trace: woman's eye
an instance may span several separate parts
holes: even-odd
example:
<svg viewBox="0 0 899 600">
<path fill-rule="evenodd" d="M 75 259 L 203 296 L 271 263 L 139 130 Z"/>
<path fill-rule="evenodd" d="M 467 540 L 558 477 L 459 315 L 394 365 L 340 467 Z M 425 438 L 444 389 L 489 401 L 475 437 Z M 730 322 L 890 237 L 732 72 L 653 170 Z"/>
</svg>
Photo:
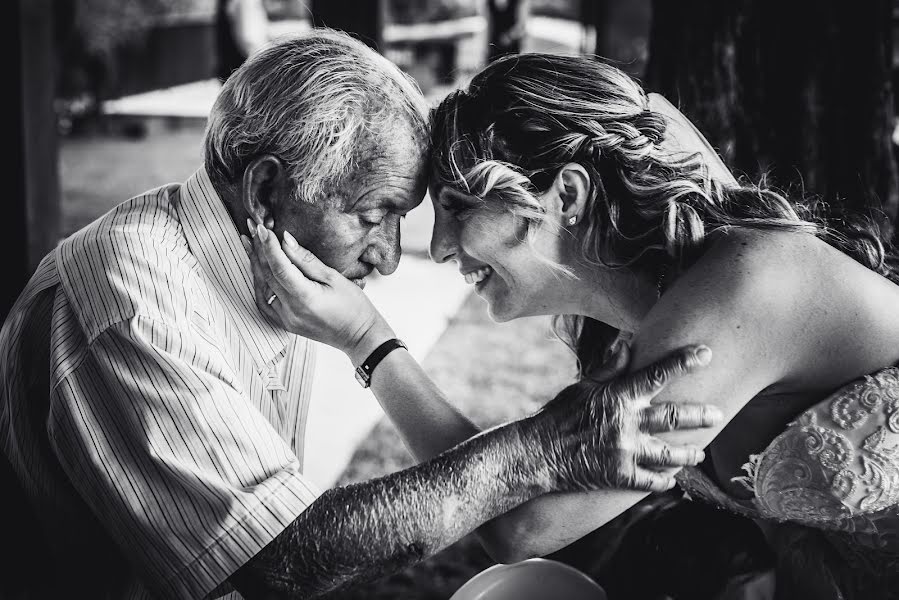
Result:
<svg viewBox="0 0 899 600">
<path fill-rule="evenodd" d="M 473 207 L 460 204 L 449 204 L 442 207 L 455 218 L 459 220 L 466 220 L 471 214 Z"/>
</svg>

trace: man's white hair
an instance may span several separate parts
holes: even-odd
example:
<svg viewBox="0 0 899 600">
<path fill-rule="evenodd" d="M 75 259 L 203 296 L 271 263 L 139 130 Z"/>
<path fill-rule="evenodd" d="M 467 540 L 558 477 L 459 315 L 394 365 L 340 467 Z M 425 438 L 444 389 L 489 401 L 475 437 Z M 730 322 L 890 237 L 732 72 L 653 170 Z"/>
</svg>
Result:
<svg viewBox="0 0 899 600">
<path fill-rule="evenodd" d="M 207 125 L 204 143 L 204 162 L 214 184 L 229 189 L 238 184 L 246 168 L 253 159 L 263 154 L 271 154 L 282 160 L 296 186 L 298 200 L 313 202 L 334 190 L 356 165 L 366 134 L 391 135 L 386 125 L 409 131 L 425 144 L 428 124 L 428 105 L 415 82 L 392 63 L 359 41 L 343 33 L 325 29 L 316 29 L 302 35 L 280 38 L 254 54 L 228 78 L 214 104 Z"/>
</svg>

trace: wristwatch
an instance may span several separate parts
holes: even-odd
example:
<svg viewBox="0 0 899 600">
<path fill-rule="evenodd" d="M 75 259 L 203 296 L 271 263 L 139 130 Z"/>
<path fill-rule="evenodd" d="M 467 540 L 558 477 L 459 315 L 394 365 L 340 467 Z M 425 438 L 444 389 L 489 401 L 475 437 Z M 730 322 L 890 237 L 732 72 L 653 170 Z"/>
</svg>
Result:
<svg viewBox="0 0 899 600">
<path fill-rule="evenodd" d="M 392 351 L 398 348 L 408 349 L 405 343 L 395 337 L 383 343 L 376 348 L 361 365 L 355 369 L 355 378 L 363 388 L 369 388 L 371 376 L 375 368 L 381 361 L 385 357 Z"/>
</svg>

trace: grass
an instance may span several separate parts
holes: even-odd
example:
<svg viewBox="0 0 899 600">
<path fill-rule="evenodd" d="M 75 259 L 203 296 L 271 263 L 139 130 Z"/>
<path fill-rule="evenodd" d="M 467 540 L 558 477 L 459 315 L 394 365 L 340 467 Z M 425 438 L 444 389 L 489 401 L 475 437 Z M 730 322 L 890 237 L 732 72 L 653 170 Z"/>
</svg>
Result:
<svg viewBox="0 0 899 600">
<path fill-rule="evenodd" d="M 60 139 L 60 175 L 62 195 L 61 204 L 62 234 L 67 237 L 116 205 L 135 195 L 167 183 L 183 181 L 201 165 L 202 126 L 194 125 L 162 130 L 151 130 L 145 137 L 138 139 L 102 132 Z"/>
</svg>

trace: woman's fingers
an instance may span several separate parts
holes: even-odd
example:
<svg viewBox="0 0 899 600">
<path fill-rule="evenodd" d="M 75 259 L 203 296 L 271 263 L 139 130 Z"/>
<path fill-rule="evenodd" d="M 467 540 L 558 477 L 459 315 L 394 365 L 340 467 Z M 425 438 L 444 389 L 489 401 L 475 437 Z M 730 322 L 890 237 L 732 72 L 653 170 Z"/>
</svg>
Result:
<svg viewBox="0 0 899 600">
<path fill-rule="evenodd" d="M 261 312 L 278 323 L 280 319 L 275 306 L 277 301 L 270 304 L 268 300 L 272 293 L 285 293 L 272 278 L 267 266 L 263 266 L 261 261 L 251 242 L 243 236 L 241 236 L 242 243 L 247 250 L 250 261 L 252 275 L 254 280 L 253 291 L 256 303 Z"/>
<path fill-rule="evenodd" d="M 255 245 L 263 268 L 267 266 L 272 277 L 265 277 L 275 292 L 287 290 L 291 295 L 301 296 L 313 290 L 316 284 L 307 279 L 292 263 L 283 251 L 276 235 L 269 230 L 259 225 L 256 232 Z"/>
<path fill-rule="evenodd" d="M 619 390 L 630 395 L 633 399 L 643 399 L 647 401 L 660 392 L 670 379 L 687 373 L 695 369 L 709 364 L 711 357 L 711 351 L 707 346 L 691 346 L 679 349 L 662 359 L 633 373 L 614 384 Z"/>
<path fill-rule="evenodd" d="M 720 410 L 713 405 L 664 403 L 645 407 L 639 410 L 639 426 L 641 430 L 650 433 L 655 433 L 671 431 L 678 429 L 688 429 L 713 426 L 721 422 L 723 416 Z"/>
<path fill-rule="evenodd" d="M 705 455 L 702 449 L 694 446 L 670 445 L 656 438 L 647 438 L 647 439 L 637 457 L 637 463 L 644 467 L 677 467 L 694 466 L 704 461 Z"/>
<path fill-rule="evenodd" d="M 327 283 L 331 281 L 333 276 L 338 272 L 326 265 L 315 256 L 312 252 L 301 246 L 289 232 L 285 231 L 283 235 L 283 241 L 281 246 L 284 253 L 293 265 L 297 267 L 305 277 L 313 281 L 321 283 Z"/>
</svg>

